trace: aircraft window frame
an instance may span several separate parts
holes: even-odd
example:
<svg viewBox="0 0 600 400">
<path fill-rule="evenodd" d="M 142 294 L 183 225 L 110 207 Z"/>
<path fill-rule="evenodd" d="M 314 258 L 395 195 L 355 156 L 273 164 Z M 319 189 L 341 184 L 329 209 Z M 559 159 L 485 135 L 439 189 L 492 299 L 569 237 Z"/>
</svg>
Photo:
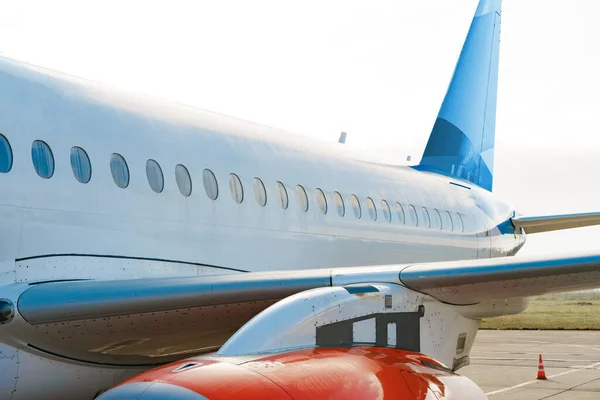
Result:
<svg viewBox="0 0 600 400">
<path fill-rule="evenodd" d="M 424 206 L 422 206 L 421 211 L 421 213 L 424 219 L 426 229 L 427 228 L 431 228 L 431 216 L 430 218 L 429 210 Z"/>
<path fill-rule="evenodd" d="M 465 230 L 464 226 L 464 222 L 461 214 L 457 212 L 456 213 L 456 214 L 458 217 L 460 224 L 460 232 L 464 232 Z"/>
<path fill-rule="evenodd" d="M 164 175 L 162 169 L 160 165 L 156 160 L 152 159 L 148 159 L 146 163 L 146 175 L 148 183 L 151 189 L 156 193 L 161 193 L 164 189 Z"/>
<path fill-rule="evenodd" d="M 362 215 L 362 210 L 361 206 L 360 201 L 356 195 L 352 194 L 351 197 L 351 208 L 352 206 L 354 216 L 358 219 L 361 219 Z"/>
<path fill-rule="evenodd" d="M 298 204 L 301 211 L 304 212 L 308 212 L 309 208 L 309 202 L 307 194 L 305 188 L 301 185 L 296 185 L 296 196 L 298 200 Z"/>
<path fill-rule="evenodd" d="M 238 175 L 234 173 L 230 173 L 228 179 L 231 196 L 235 203 L 241 204 L 244 199 L 244 191 L 242 183 Z"/>
<path fill-rule="evenodd" d="M 31 152 L 32 162 L 37 175 L 44 179 L 50 179 L 54 175 L 55 169 L 55 161 L 52 150 L 49 145 L 45 142 L 41 140 L 34 140 L 32 143 Z"/>
<path fill-rule="evenodd" d="M 409 205 L 409 212 L 414 223 L 412 226 L 417 227 L 419 226 L 419 219 L 418 214 L 414 205 L 410 204 Z"/>
<path fill-rule="evenodd" d="M 381 206 L 383 215 L 385 219 L 389 223 L 393 222 L 392 221 L 392 213 L 388 202 L 384 199 L 382 200 L 381 201 Z"/>
<path fill-rule="evenodd" d="M 276 181 L 276 186 L 275 184 L 277 194 L 279 199 L 279 204 L 281 208 L 285 210 L 289 207 L 289 198 L 287 190 L 284 184 L 280 181 Z"/>
<path fill-rule="evenodd" d="M 377 211 L 375 203 L 371 197 L 367 197 L 366 201 L 368 214 L 369 214 L 369 218 L 373 221 L 376 221 L 378 216 L 377 215 Z"/>
<path fill-rule="evenodd" d="M 345 216 L 345 206 L 344 201 L 342 196 L 339 192 L 335 191 L 333 196 L 334 198 L 334 203 L 336 207 L 338 216 L 343 217 Z"/>
<path fill-rule="evenodd" d="M 70 151 L 70 163 L 72 170 L 74 176 L 77 181 L 83 184 L 86 184 L 90 182 L 92 175 L 92 168 L 89 156 L 86 151 L 82 148 L 78 146 L 73 146 Z"/>
<path fill-rule="evenodd" d="M 454 222 L 452 218 L 452 213 L 451 215 L 450 211 L 445 211 L 445 213 L 447 216 L 450 223 L 450 230 L 451 232 L 454 231 Z"/>
<path fill-rule="evenodd" d="M 399 202 L 396 202 L 395 206 L 396 210 L 396 213 L 401 224 L 404 225 L 406 224 L 406 215 L 402 206 Z"/>
<path fill-rule="evenodd" d="M 253 184 L 255 199 L 258 204 L 263 207 L 266 206 L 267 202 L 267 194 L 265 186 L 263 182 L 260 178 L 254 176 L 253 180 Z"/>
<path fill-rule="evenodd" d="M 175 173 L 176 183 L 178 187 L 179 192 L 185 197 L 190 197 L 193 190 L 193 185 L 189 171 L 185 166 L 181 164 L 177 164 L 175 168 Z"/>
<path fill-rule="evenodd" d="M 325 194 L 320 188 L 316 188 L 315 192 L 315 196 L 317 204 L 320 210 L 324 215 L 327 214 L 328 208 L 328 204 L 327 199 Z"/>
<path fill-rule="evenodd" d="M 207 197 L 213 201 L 217 199 L 219 195 L 219 189 L 218 182 L 215 175 L 213 171 L 207 168 L 203 169 L 203 184 Z"/>
<path fill-rule="evenodd" d="M 12 148 L 8 139 L 4 135 L 0 134 L 0 173 L 6 173 L 11 172 L 13 164 L 13 153 Z"/>
<path fill-rule="evenodd" d="M 128 187 L 130 182 L 130 174 L 129 170 L 128 165 L 125 159 L 121 154 L 117 153 L 112 153 L 110 159 L 110 168 L 112 177 L 115 184 L 118 188 L 124 189 Z"/>
<path fill-rule="evenodd" d="M 439 228 L 437 229 L 442 230 L 443 228 L 443 221 L 440 213 L 438 209 L 434 208 L 434 213 L 436 216 L 436 217 L 438 224 Z"/>
</svg>

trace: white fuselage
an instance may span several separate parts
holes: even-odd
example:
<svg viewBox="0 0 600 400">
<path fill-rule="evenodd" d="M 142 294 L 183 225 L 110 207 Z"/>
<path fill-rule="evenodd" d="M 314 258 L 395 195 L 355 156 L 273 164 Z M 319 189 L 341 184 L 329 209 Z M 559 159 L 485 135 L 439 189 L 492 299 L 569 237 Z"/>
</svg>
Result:
<svg viewBox="0 0 600 400">
<path fill-rule="evenodd" d="M 525 236 L 505 228 L 514 211 L 490 193 L 464 181 L 403 166 L 386 165 L 355 159 L 343 145 L 311 143 L 283 131 L 184 106 L 112 91 L 89 82 L 0 58 L 0 133 L 10 145 L 12 168 L 0 176 L 0 297 L 16 303 L 24 283 L 54 280 L 87 279 L 109 280 L 133 278 L 191 276 L 276 270 L 353 266 L 483 258 L 512 255 L 523 245 Z M 46 353 L 28 346 L 37 332 L 30 327 L 3 332 L 0 325 L 0 352 L 5 355 L 1 365 L 9 383 L 24 376 L 24 365 L 33 377 L 67 377 L 77 375 L 85 385 L 69 387 L 69 393 L 89 393 L 91 387 L 106 388 L 138 370 L 99 366 L 61 359 L 61 352 Z M 32 158 L 32 143 L 40 139 L 52 150 L 55 171 L 48 180 L 37 175 Z M 80 183 L 74 176 L 69 153 L 75 145 L 85 150 L 90 159 L 92 173 L 90 183 Z M 130 178 L 127 188 L 116 186 L 109 164 L 113 153 L 120 154 L 127 162 Z M 149 159 L 157 161 L 164 176 L 164 189 L 158 194 L 148 184 L 146 165 Z M 174 172 L 178 163 L 188 168 L 193 190 L 188 198 L 180 192 Z M 205 171 L 213 172 L 218 185 L 218 196 L 213 200 L 206 193 Z M 266 203 L 263 207 L 255 198 L 255 178 L 261 179 L 266 189 Z M 23 383 L 4 393 L 22 393 L 23 399 L 38 393 Z M 234 201 L 230 173 L 239 177 L 243 190 Z M 283 209 L 277 182 L 284 184 L 289 204 Z M 308 210 L 304 209 L 297 184 L 302 186 L 308 198 Z M 360 204 L 360 219 L 356 215 L 351 196 L 355 195 Z M 344 211 L 342 215 L 335 191 L 343 198 Z M 326 197 L 327 211 L 319 197 L 319 188 Z M 372 198 L 376 212 L 368 205 Z"/>
<path fill-rule="evenodd" d="M 310 144 L 286 132 L 191 108 L 108 91 L 100 86 L 2 59 L 0 83 L 0 131 L 11 144 L 14 162 L 11 171 L 0 175 L 0 217 L 3 222 L 0 228 L 1 283 L 21 281 L 15 273 L 15 260 L 44 256 L 68 254 L 133 257 L 189 262 L 245 271 L 293 269 L 466 259 L 503 255 L 522 244 L 520 238 L 512 243 L 494 243 L 493 228 L 513 215 L 512 210 L 483 190 L 451 178 L 416 171 L 409 167 L 385 165 L 352 159 L 340 145 Z M 130 276 L 117 262 L 101 270 L 92 267 L 56 276 L 50 271 L 28 272 L 27 280 L 88 278 L 107 279 Z M 52 148 L 56 171 L 49 180 L 38 177 L 32 163 L 31 148 L 33 140 L 42 140 Z M 73 145 L 85 149 L 91 161 L 92 179 L 85 185 L 75 180 L 68 157 Z M 109 164 L 111 153 L 122 154 L 128 165 L 131 181 L 126 189 L 115 186 Z M 162 193 L 153 192 L 146 177 L 146 160 L 155 159 L 162 168 L 165 183 Z M 192 182 L 192 195 L 184 198 L 175 181 L 175 166 L 180 163 L 188 169 Z M 214 201 L 207 196 L 203 182 L 203 169 L 211 169 L 218 183 L 218 197 Z M 232 199 L 228 174 L 237 174 L 243 186 L 243 201 L 239 204 Z M 253 178 L 258 176 L 266 187 L 267 203 L 262 207 L 255 198 Z M 288 209 L 282 209 L 275 182 L 284 183 L 289 199 Z M 323 190 L 327 200 L 327 214 L 322 213 L 316 200 L 316 188 Z M 308 196 L 308 211 L 302 211 L 296 186 L 302 185 Z M 341 217 L 334 202 L 334 190 L 342 195 L 346 215 Z M 360 203 L 362 218 L 355 217 L 350 195 L 356 195 Z M 375 201 L 377 220 L 371 218 L 367 204 L 368 196 Z M 391 223 L 382 207 L 382 199 L 390 205 Z M 423 206 L 428 209 L 432 227 L 425 221 Z M 405 221 L 397 214 L 396 202 L 402 206 Z M 410 205 L 417 211 L 418 225 L 411 216 Z M 442 220 L 441 230 L 435 210 L 439 210 Z"/>
</svg>

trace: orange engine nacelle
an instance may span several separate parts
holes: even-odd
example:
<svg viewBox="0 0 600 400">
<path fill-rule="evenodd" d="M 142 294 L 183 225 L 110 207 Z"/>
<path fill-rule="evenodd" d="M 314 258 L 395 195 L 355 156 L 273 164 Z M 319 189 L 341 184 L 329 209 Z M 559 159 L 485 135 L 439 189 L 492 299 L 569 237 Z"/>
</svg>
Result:
<svg viewBox="0 0 600 400">
<path fill-rule="evenodd" d="M 456 374 L 434 360 L 421 354 L 389 348 L 365 347 L 347 348 L 328 348 L 308 349 L 275 355 L 246 357 L 228 357 L 206 356 L 187 359 L 148 371 L 123 383 L 100 396 L 98 400 L 153 399 L 207 399 L 211 400 L 228 399 L 347 399 L 486 399 L 485 395 L 477 385 L 467 378 Z"/>
</svg>

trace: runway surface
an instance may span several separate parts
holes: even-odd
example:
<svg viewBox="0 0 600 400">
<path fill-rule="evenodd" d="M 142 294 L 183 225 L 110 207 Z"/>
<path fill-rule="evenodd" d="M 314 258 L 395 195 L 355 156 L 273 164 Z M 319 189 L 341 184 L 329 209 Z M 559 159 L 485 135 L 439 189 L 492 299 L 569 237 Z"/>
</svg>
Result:
<svg viewBox="0 0 600 400">
<path fill-rule="evenodd" d="M 486 393 L 490 400 L 550 399 L 555 400 L 576 399 L 581 400 L 600 399 L 600 332 L 592 331 L 483 331 L 478 332 L 471 355 L 471 365 L 457 371 L 476 382 Z M 536 380 L 538 364 L 538 356 L 541 352 L 543 356 L 545 369 L 548 381 Z"/>
</svg>

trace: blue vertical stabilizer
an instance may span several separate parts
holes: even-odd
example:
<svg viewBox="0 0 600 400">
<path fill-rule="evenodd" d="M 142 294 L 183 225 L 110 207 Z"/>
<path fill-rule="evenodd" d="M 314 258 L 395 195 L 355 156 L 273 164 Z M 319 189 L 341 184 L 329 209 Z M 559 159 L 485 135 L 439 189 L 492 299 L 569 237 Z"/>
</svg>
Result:
<svg viewBox="0 0 600 400">
<path fill-rule="evenodd" d="M 497 88 L 498 77 L 501 0 L 480 0 L 449 87 L 430 136 L 418 169 L 435 171 L 467 180 L 488 190 L 492 191 Z"/>
</svg>

